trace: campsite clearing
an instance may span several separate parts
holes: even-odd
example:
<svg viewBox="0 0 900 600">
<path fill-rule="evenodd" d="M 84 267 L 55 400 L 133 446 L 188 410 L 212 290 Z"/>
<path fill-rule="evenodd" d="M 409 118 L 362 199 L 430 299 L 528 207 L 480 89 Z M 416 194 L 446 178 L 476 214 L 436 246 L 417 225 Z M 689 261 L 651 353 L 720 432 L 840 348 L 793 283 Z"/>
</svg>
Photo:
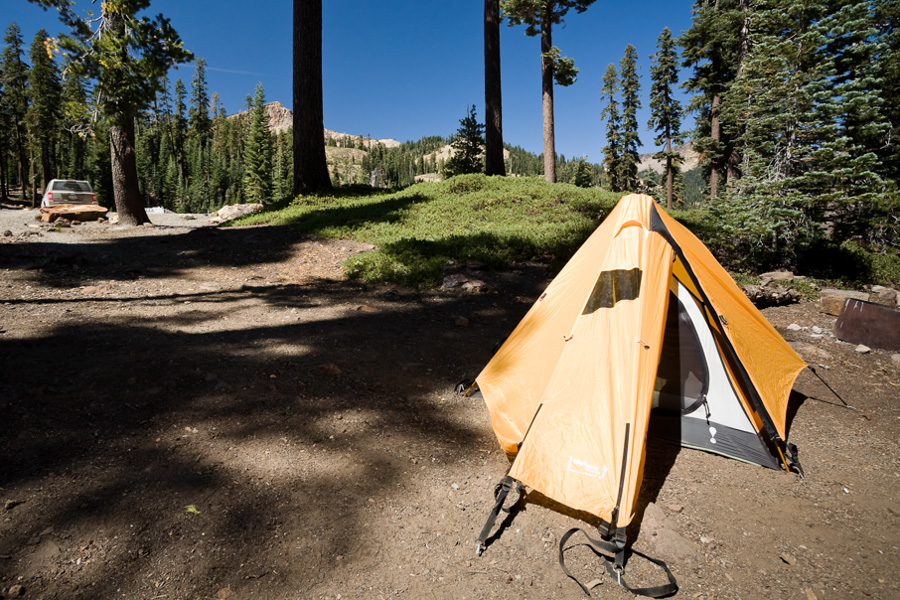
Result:
<svg viewBox="0 0 900 600">
<path fill-rule="evenodd" d="M 119 229 L 90 222 L 61 232 L 42 229 L 0 244 L 0 424 L 0 595 L 24 592 L 24 598 L 440 598 L 579 598 L 580 592 L 555 564 L 559 536 L 579 521 L 532 504 L 479 559 L 474 558 L 474 542 L 508 462 L 494 437 L 484 405 L 453 395 L 456 381 L 476 375 L 550 280 L 542 265 L 522 264 L 508 274 L 487 273 L 485 293 L 418 292 L 345 280 L 338 264 L 366 247 L 351 241 L 313 239 L 283 227 L 217 229 L 178 227 Z M 835 319 L 804 303 L 765 309 L 763 314 L 857 411 L 845 409 L 809 372 L 801 373 L 795 389 L 811 398 L 788 407 L 789 441 L 798 445 L 805 478 L 651 440 L 647 448 L 663 459 L 645 465 L 635 546 L 668 561 L 682 588 L 676 598 L 885 599 L 900 597 L 900 368 L 884 350 L 864 354 L 828 335 Z M 571 550 L 568 563 L 584 580 L 601 579 L 594 593 L 612 599 L 632 597 L 610 581 L 586 549 Z M 630 583 L 658 582 L 658 574 L 636 561 L 629 563 Z"/>
</svg>

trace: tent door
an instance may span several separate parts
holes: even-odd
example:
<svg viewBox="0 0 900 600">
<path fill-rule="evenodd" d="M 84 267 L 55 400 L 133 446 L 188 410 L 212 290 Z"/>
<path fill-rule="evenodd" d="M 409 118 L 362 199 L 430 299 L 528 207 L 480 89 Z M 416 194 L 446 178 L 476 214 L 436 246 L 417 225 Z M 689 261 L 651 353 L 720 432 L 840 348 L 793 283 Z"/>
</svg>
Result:
<svg viewBox="0 0 900 600">
<path fill-rule="evenodd" d="M 672 279 L 663 343 L 654 391 L 649 434 L 689 447 L 697 448 L 775 469 L 779 469 L 779 464 L 751 422 L 735 392 L 712 333 L 695 298 L 676 278 Z"/>
</svg>

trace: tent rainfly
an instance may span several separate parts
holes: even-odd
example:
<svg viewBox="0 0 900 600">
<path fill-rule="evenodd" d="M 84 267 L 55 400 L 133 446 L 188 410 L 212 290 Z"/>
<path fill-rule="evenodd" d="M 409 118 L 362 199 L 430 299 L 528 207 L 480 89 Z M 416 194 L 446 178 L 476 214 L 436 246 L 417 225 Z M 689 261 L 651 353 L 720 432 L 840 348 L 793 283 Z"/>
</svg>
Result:
<svg viewBox="0 0 900 600">
<path fill-rule="evenodd" d="M 561 505 L 599 517 L 607 551 L 616 555 L 605 564 L 620 582 L 625 560 L 625 529 L 633 518 L 642 479 L 647 433 L 691 447 L 772 468 L 802 473 L 794 445 L 786 443 L 786 415 L 792 384 L 806 365 L 747 298 L 700 240 L 666 213 L 648 195 L 626 195 L 553 280 L 476 379 L 501 447 L 514 458 L 507 476 L 497 487 L 496 504 L 478 542 L 479 555 L 510 488 L 527 486 Z M 678 590 L 667 568 L 670 584 L 632 591 L 658 597 Z M 563 566 L 563 545 L 574 530 L 561 539 L 560 561 Z"/>
</svg>

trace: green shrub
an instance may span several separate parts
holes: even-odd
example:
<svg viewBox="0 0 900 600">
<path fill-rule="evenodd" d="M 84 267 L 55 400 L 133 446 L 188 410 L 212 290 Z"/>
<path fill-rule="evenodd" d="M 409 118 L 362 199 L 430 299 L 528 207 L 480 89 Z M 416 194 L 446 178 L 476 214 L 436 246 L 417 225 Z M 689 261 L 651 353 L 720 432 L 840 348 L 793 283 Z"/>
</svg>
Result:
<svg viewBox="0 0 900 600">
<path fill-rule="evenodd" d="M 811 249 L 809 255 L 804 257 L 803 265 L 807 272 L 823 278 L 834 279 L 846 285 L 857 286 L 865 284 L 900 285 L 900 256 L 895 252 L 873 252 L 861 246 L 857 241 L 848 240 L 839 245 L 833 242 L 822 242 Z"/>
<path fill-rule="evenodd" d="M 460 175 L 439 183 L 421 183 L 400 191 L 384 192 L 368 189 L 317 196 L 298 197 L 289 206 L 248 216 L 238 221 L 237 225 L 262 224 L 293 225 L 321 237 L 348 238 L 373 244 L 377 250 L 353 256 L 345 265 L 346 274 L 370 281 L 392 281 L 408 285 L 435 286 L 441 283 L 445 269 L 450 262 L 480 261 L 493 268 L 501 268 L 510 262 L 527 260 L 564 261 L 576 250 L 615 205 L 621 195 L 567 184 L 551 184 L 539 178 L 488 177 L 482 174 Z"/>
<path fill-rule="evenodd" d="M 448 264 L 476 260 L 498 270 L 515 261 L 538 260 L 561 266 L 588 237 L 619 200 L 621 194 L 563 184 L 549 184 L 541 178 L 492 177 L 474 174 L 454 177 L 443 182 L 418 184 L 399 191 L 357 186 L 337 189 L 327 195 L 298 196 L 287 206 L 273 207 L 238 220 L 235 225 L 263 224 L 291 225 L 321 237 L 353 239 L 375 245 L 375 250 L 353 256 L 344 264 L 347 275 L 375 282 L 396 282 L 414 286 L 438 286 Z M 752 280 L 753 274 L 786 266 L 801 274 L 849 285 L 872 283 L 900 286 L 900 254 L 895 246 L 867 247 L 851 240 L 840 243 L 824 238 L 824 233 L 796 220 L 796 211 L 777 204 L 760 212 L 747 203 L 719 203 L 713 207 L 671 211 L 671 215 L 698 236 L 727 268 Z M 806 295 L 815 293 L 813 288 L 806 290 L 800 282 L 797 289 Z M 892 224 L 893 213 L 886 212 L 885 223 Z M 777 227 L 797 226 L 783 233 Z"/>
</svg>

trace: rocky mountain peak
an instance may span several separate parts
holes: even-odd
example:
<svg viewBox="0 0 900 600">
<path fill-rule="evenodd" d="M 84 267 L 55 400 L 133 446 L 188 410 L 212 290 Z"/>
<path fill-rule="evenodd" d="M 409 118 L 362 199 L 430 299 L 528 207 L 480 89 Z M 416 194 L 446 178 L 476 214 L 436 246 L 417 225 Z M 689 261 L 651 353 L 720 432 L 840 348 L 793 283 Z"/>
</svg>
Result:
<svg viewBox="0 0 900 600">
<path fill-rule="evenodd" d="M 687 172 L 697 167 L 701 156 L 693 149 L 691 141 L 686 143 L 672 148 L 681 155 L 683 159 L 681 166 L 682 172 Z M 649 169 L 659 174 L 664 171 L 664 161 L 654 158 L 654 153 L 640 154 L 640 161 L 638 165 L 638 171 Z"/>
<path fill-rule="evenodd" d="M 293 116 L 292 111 L 277 101 L 273 101 L 264 105 L 268 121 L 269 128 L 272 133 L 277 134 L 284 132 L 291 128 L 293 124 Z M 343 140 L 350 139 L 354 146 L 362 139 L 366 147 L 379 143 L 388 148 L 400 146 L 400 142 L 391 138 L 379 139 L 372 139 L 362 136 L 343 133 L 326 129 L 323 129 L 323 135 L 326 141 L 330 138 L 337 140 Z M 230 118 L 245 118 L 249 117 L 249 111 L 245 110 L 235 114 Z"/>
</svg>

